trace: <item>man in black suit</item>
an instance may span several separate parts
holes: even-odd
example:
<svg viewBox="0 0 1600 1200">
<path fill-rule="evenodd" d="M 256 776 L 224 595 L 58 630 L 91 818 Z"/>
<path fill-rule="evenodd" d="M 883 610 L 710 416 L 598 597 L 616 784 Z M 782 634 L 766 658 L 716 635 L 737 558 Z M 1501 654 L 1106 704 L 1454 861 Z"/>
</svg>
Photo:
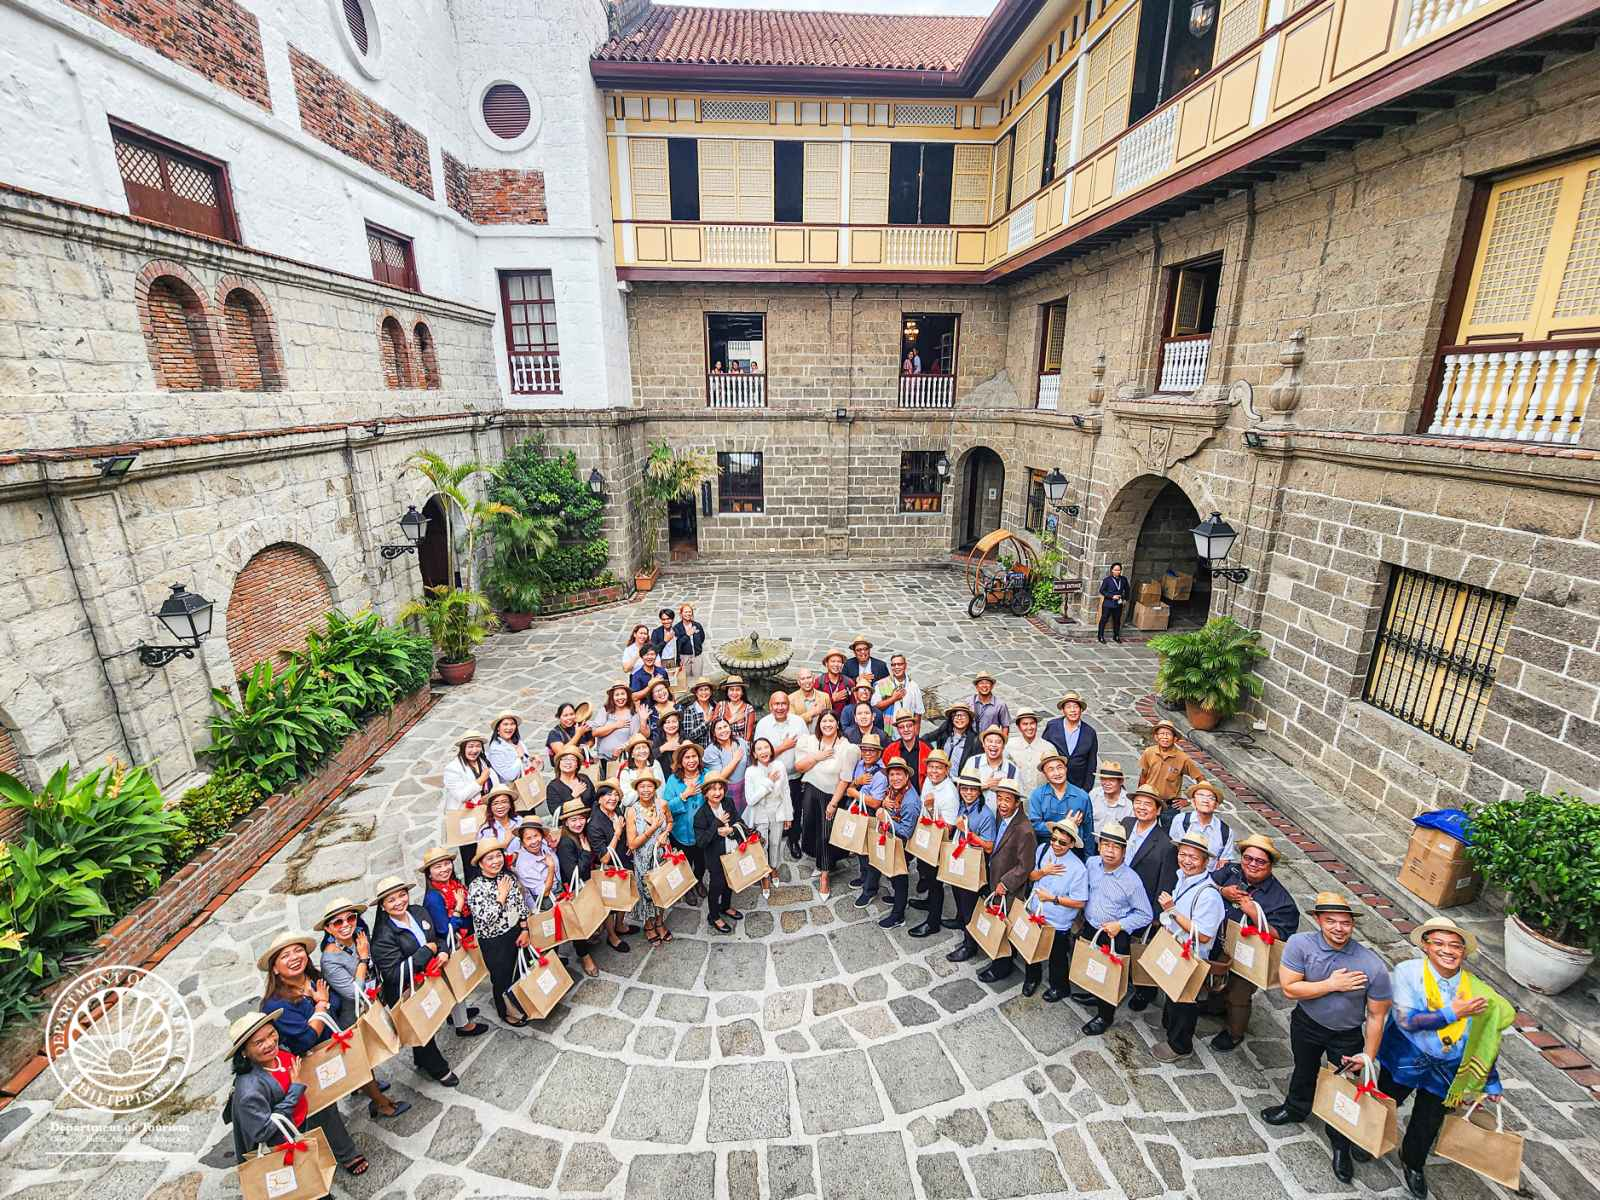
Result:
<svg viewBox="0 0 1600 1200">
<path fill-rule="evenodd" d="M 1099 757 L 1097 730 L 1080 719 L 1087 706 L 1081 695 L 1072 690 L 1062 698 L 1057 707 L 1062 716 L 1048 722 L 1042 735 L 1068 762 L 1068 782 L 1086 792 L 1093 790 Z"/>
<path fill-rule="evenodd" d="M 1159 795 L 1149 788 L 1138 787 L 1132 795 L 1134 822 L 1128 833 L 1125 861 L 1139 877 L 1154 911 L 1160 911 L 1156 898 L 1162 892 L 1171 892 L 1177 880 L 1177 852 L 1160 819 L 1163 807 Z M 1141 1011 L 1151 1003 L 1157 990 L 1153 985 L 1133 987 L 1129 1006 L 1132 1011 Z"/>
</svg>

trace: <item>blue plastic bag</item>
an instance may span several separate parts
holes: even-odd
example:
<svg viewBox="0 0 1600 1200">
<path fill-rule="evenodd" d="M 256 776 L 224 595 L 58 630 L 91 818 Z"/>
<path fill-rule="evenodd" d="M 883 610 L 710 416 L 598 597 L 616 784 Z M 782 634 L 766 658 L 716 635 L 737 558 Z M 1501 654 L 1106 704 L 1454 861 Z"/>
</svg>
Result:
<svg viewBox="0 0 1600 1200">
<path fill-rule="evenodd" d="M 1470 820 L 1464 810 L 1452 808 L 1424 813 L 1414 819 L 1414 824 L 1443 832 L 1463 843 L 1470 844 Z"/>
</svg>

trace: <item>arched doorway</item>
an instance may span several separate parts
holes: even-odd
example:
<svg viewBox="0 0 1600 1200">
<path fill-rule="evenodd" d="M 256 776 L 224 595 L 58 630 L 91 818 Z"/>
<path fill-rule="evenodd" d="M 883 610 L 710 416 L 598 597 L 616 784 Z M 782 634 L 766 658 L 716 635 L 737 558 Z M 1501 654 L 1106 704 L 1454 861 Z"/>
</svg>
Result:
<svg viewBox="0 0 1600 1200">
<path fill-rule="evenodd" d="M 1004 465 L 998 454 L 991 449 L 980 446 L 972 449 L 965 458 L 962 480 L 963 499 L 958 530 L 958 548 L 967 550 L 985 534 L 1001 527 L 1004 484 Z"/>
<path fill-rule="evenodd" d="M 1212 584 L 1208 565 L 1196 555 L 1192 530 L 1201 520 L 1195 504 L 1178 484 L 1162 476 L 1143 475 L 1126 484 L 1111 503 L 1102 522 L 1097 548 L 1100 561 L 1093 565 L 1096 579 L 1106 574 L 1113 562 L 1120 562 L 1136 593 L 1140 583 L 1161 582 L 1168 572 L 1194 577 L 1188 598 L 1180 600 L 1164 599 L 1171 609 L 1168 628 L 1188 628 L 1201 626 L 1209 615 Z"/>
<path fill-rule="evenodd" d="M 429 521 L 418 549 L 418 565 L 424 588 L 448 585 L 450 578 L 449 547 L 449 531 L 446 510 L 436 494 L 429 499 L 422 509 L 422 514 Z"/>
</svg>

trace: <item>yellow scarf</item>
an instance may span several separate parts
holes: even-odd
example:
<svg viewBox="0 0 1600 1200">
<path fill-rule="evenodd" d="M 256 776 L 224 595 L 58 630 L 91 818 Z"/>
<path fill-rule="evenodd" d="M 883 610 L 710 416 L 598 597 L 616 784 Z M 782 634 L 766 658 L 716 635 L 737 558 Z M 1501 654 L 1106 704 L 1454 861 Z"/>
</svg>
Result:
<svg viewBox="0 0 1600 1200">
<path fill-rule="evenodd" d="M 1440 987 L 1428 961 L 1423 959 L 1423 979 L 1426 1002 L 1430 1010 L 1444 1009 L 1445 1004 Z M 1444 1048 L 1448 1050 L 1465 1035 L 1470 1018 L 1464 1017 L 1438 1031 L 1438 1036 Z M 1460 974 L 1460 981 L 1457 993 L 1458 1000 L 1472 999 L 1471 984 L 1472 976 L 1463 969 Z"/>
</svg>

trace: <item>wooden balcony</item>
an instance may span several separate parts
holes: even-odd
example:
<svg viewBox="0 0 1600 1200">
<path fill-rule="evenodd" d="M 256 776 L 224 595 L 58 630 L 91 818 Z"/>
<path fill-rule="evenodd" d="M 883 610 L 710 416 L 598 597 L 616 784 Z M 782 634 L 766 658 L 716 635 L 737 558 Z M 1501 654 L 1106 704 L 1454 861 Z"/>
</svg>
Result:
<svg viewBox="0 0 1600 1200">
<path fill-rule="evenodd" d="M 707 384 L 707 404 L 710 409 L 747 409 L 762 408 L 766 406 L 766 373 L 755 374 L 737 373 L 710 373 L 706 376 Z"/>
<path fill-rule="evenodd" d="M 899 407 L 903 409 L 946 409 L 954 406 L 955 375 L 924 373 L 901 375 L 899 383 Z"/>
<path fill-rule="evenodd" d="M 512 393 L 528 395 L 539 394 L 557 394 L 562 392 L 559 353 L 510 353 L 508 357 Z"/>
<path fill-rule="evenodd" d="M 1585 412 L 1600 379 L 1600 339 L 1576 339 L 1490 348 L 1479 345 L 1445 347 L 1436 374 L 1440 382 L 1433 403 L 1433 416 L 1425 431 L 1429 434 L 1568 445 L 1577 445 Z"/>
</svg>

